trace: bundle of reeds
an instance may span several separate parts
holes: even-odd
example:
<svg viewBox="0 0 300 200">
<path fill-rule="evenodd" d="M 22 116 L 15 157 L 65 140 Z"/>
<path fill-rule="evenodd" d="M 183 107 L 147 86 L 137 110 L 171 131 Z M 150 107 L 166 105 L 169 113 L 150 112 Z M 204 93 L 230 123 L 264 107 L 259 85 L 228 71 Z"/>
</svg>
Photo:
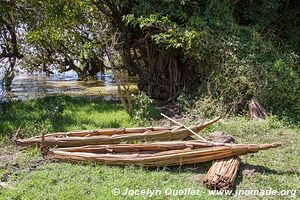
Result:
<svg viewBox="0 0 300 200">
<path fill-rule="evenodd" d="M 52 146 L 67 147 L 88 145 L 107 144 L 116 144 L 124 142 L 128 142 L 139 141 L 143 142 L 150 141 L 166 141 L 181 140 L 194 134 L 189 131 L 191 130 L 197 132 L 202 130 L 212 124 L 218 121 L 220 117 L 216 118 L 203 124 L 199 124 L 189 127 L 190 130 L 182 126 L 172 127 L 149 127 L 127 128 L 114 128 L 110 129 L 90 130 L 81 131 L 65 132 L 54 133 L 45 135 L 44 146 Z M 38 144 L 39 146 L 43 137 L 40 136 L 30 138 L 26 139 L 17 139 L 15 140 L 17 144 L 23 146 L 34 145 Z"/>
<path fill-rule="evenodd" d="M 204 185 L 208 188 L 210 189 L 217 190 L 228 190 L 233 189 L 234 184 L 238 171 L 241 161 L 242 160 L 238 157 L 233 157 L 224 159 L 218 160 L 216 160 L 210 168 L 203 180 Z"/>
<path fill-rule="evenodd" d="M 232 157 L 230 158 L 226 158 L 218 160 L 215 160 L 203 180 L 203 183 L 207 188 L 215 190 L 226 190 L 233 189 L 235 180 L 237 175 L 238 171 L 241 161 L 240 157 Z M 215 132 L 210 134 L 210 139 L 215 142 L 234 143 L 235 143 L 236 140 L 232 137 L 222 132 Z"/>
<path fill-rule="evenodd" d="M 175 141 L 171 142 L 162 142 L 138 144 L 127 144 L 105 145 L 95 145 L 76 147 L 50 149 L 49 154 L 50 158 L 77 162 L 85 161 L 111 165 L 138 165 L 152 167 L 159 167 L 181 165 L 206 162 L 219 159 L 242 155 L 249 153 L 254 153 L 263 150 L 280 146 L 280 144 L 235 144 L 215 143 L 195 141 Z"/>
</svg>

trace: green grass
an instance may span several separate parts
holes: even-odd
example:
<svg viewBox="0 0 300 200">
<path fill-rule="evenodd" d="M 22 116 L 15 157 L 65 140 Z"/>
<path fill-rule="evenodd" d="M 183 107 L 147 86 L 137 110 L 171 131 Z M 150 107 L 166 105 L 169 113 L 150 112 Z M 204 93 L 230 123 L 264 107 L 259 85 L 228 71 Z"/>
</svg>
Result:
<svg viewBox="0 0 300 200">
<path fill-rule="evenodd" d="M 127 188 L 136 190 L 145 189 L 159 189 L 163 194 L 151 196 L 152 199 L 228 199 L 228 196 L 210 196 L 208 190 L 204 188 L 201 182 L 211 163 L 200 164 L 178 167 L 169 167 L 161 169 L 148 169 L 140 167 L 121 167 L 87 164 L 75 164 L 49 161 L 41 158 L 38 148 L 31 148 L 22 150 L 7 141 L 7 137 L 21 125 L 23 135 L 37 135 L 42 128 L 49 132 L 54 131 L 65 131 L 77 129 L 89 129 L 107 127 L 132 126 L 132 120 L 118 104 L 105 102 L 98 99 L 90 100 L 82 98 L 58 97 L 52 97 L 41 100 L 11 103 L 1 107 L 2 113 L 0 128 L 3 140 L 0 150 L 0 166 L 6 165 L 0 168 L 0 179 L 9 179 L 5 182 L 10 186 L 9 190 L 0 187 L 0 199 L 133 199 L 137 196 L 113 195 L 112 190 L 117 187 L 121 192 L 125 192 Z M 247 155 L 242 157 L 243 164 L 239 173 L 237 183 L 237 189 L 250 189 L 297 190 L 298 198 L 300 189 L 299 181 L 300 151 L 299 127 L 295 126 L 288 127 L 272 117 L 265 122 L 255 122 L 243 117 L 227 118 L 205 130 L 204 135 L 216 130 L 220 130 L 235 137 L 239 143 L 259 143 L 282 142 L 283 146 L 277 149 L 267 151 L 263 151 L 253 155 Z M 187 195 L 187 196 L 173 195 L 169 196 L 163 193 L 169 188 L 176 190 L 190 188 L 194 190 L 199 190 L 198 196 Z M 259 197 L 254 196 L 239 197 L 239 199 L 287 199 L 290 197 L 270 196 Z M 58 112 L 47 107 L 50 103 L 59 107 L 63 101 L 63 105 Z M 245 176 L 246 170 L 255 170 L 254 176 Z M 138 199 L 148 199 L 150 196 L 138 196 Z M 40 128 L 33 128 L 36 124 Z"/>
<path fill-rule="evenodd" d="M 22 101 L 10 103 L 6 103 L 0 106 L 0 136 L 7 137 L 15 133 L 18 127 L 21 127 L 21 134 L 24 136 L 31 136 L 39 134 L 43 131 L 48 132 L 64 131 L 73 130 L 94 129 L 108 127 L 126 127 L 130 126 L 131 120 L 130 116 L 123 110 L 121 105 L 114 103 L 104 101 L 99 98 L 91 99 L 81 97 L 73 98 L 66 96 L 53 96 L 36 100 Z"/>
</svg>

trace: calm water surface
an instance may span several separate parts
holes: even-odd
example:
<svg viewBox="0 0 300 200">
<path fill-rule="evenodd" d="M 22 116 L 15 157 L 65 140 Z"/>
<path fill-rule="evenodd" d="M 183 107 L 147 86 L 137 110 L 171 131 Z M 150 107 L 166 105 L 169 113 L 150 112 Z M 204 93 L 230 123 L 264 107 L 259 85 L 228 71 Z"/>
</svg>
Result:
<svg viewBox="0 0 300 200">
<path fill-rule="evenodd" d="M 60 74 L 54 74 L 49 77 L 44 74 L 20 74 L 16 75 L 12 85 L 12 90 L 9 94 L 12 99 L 18 99 L 22 100 L 27 99 L 33 99 L 51 95 L 60 94 L 64 94 L 72 96 L 103 96 L 107 99 L 113 98 L 117 96 L 117 87 L 114 79 L 111 74 L 99 74 L 96 81 L 79 81 L 78 76 L 73 72 L 67 72 Z M 133 90 L 136 90 L 136 77 L 130 78 L 125 77 Z"/>
</svg>

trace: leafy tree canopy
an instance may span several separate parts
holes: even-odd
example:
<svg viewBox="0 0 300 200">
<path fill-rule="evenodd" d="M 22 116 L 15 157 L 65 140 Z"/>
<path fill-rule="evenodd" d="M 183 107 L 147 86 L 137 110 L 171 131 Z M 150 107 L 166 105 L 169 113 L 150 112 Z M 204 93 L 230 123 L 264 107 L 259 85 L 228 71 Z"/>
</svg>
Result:
<svg viewBox="0 0 300 200">
<path fill-rule="evenodd" d="M 297 1 L 287 0 L 272 0 L 268 1 L 248 0 L 244 1 L 236 0 L 213 0 L 205 1 L 183 0 L 128 0 L 124 1 L 98 0 L 71 1 L 67 0 L 44 0 L 20 1 L 6 1 L 5 6 L 1 3 L 1 11 L 17 17 L 13 19 L 15 30 L 23 27 L 18 45 L 22 47 L 22 66 L 30 70 L 41 70 L 51 72 L 53 68 L 63 71 L 74 70 L 83 78 L 92 76 L 111 67 L 105 61 L 111 52 L 119 55 L 118 67 L 127 70 L 129 74 L 137 74 L 140 78 L 138 88 L 153 98 L 175 100 L 183 91 L 198 96 L 210 96 L 227 105 L 229 110 L 238 112 L 244 109 L 248 99 L 257 98 L 270 110 L 282 112 L 293 104 L 299 105 L 299 58 L 300 48 L 299 14 L 300 6 Z M 297 113 L 299 107 L 293 106 L 289 113 Z M 2 30 L 1 37 L 5 35 Z"/>
</svg>

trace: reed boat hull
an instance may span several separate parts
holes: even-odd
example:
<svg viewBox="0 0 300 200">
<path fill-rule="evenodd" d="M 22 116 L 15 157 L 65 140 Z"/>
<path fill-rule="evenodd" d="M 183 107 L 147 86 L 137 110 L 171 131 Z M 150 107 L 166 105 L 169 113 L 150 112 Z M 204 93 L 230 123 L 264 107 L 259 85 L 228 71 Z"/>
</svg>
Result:
<svg viewBox="0 0 300 200">
<path fill-rule="evenodd" d="M 90 130 L 82 131 L 64 132 L 48 134 L 44 135 L 44 145 L 52 147 L 56 146 L 61 147 L 69 147 L 89 145 L 112 144 L 116 144 L 126 142 L 133 142 L 137 141 L 141 142 L 154 141 L 168 141 L 181 140 L 193 134 L 190 131 L 183 127 L 139 127 L 137 128 L 122 128 L 110 129 Z M 36 145 L 40 145 L 42 141 L 42 136 L 31 137 L 33 138 L 21 139 L 17 139 L 15 140 L 18 145 L 25 146 Z M 194 131 L 198 132 L 202 130 L 212 124 L 218 121 L 221 118 L 219 117 L 212 120 L 202 124 L 199 124 L 189 127 Z"/>
<path fill-rule="evenodd" d="M 179 141 L 177 142 L 162 142 L 139 144 L 128 144 L 106 145 L 96 145 L 77 147 L 50 149 L 49 154 L 50 158 L 75 162 L 90 162 L 111 165 L 134 165 L 152 167 L 174 166 L 197 163 L 201 163 L 219 159 L 242 155 L 250 153 L 255 153 L 259 151 L 277 147 L 281 145 L 276 143 L 272 144 L 234 144 L 216 143 L 218 144 L 195 141 Z"/>
</svg>

